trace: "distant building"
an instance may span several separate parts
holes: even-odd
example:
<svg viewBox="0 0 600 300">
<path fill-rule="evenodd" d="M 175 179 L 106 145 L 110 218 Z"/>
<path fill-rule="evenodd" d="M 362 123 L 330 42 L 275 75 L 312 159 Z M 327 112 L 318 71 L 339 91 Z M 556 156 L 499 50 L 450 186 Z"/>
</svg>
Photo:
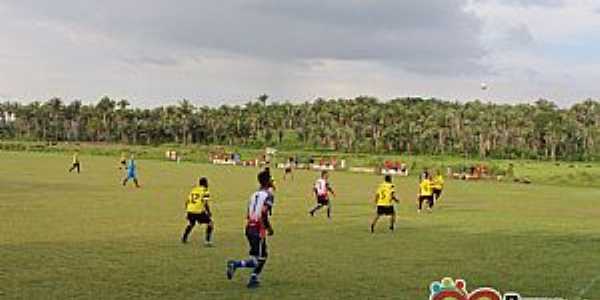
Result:
<svg viewBox="0 0 600 300">
<path fill-rule="evenodd" d="M 16 114 L 11 112 L 6 112 L 6 111 L 1 114 L 0 115 L 0 121 L 4 122 L 2 123 L 7 123 L 14 122 L 16 119 Z"/>
</svg>

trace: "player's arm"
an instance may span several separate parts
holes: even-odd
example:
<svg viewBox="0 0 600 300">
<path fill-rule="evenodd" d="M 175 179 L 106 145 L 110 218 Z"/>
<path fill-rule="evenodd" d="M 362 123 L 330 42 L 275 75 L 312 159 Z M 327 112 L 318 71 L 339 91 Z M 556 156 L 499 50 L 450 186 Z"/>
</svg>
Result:
<svg viewBox="0 0 600 300">
<path fill-rule="evenodd" d="M 328 184 L 330 183 L 327 183 L 327 189 L 335 198 L 336 196 L 336 194 L 332 187 Z"/>
<path fill-rule="evenodd" d="M 188 204 L 191 202 L 192 198 L 192 194 L 189 194 L 184 203 L 184 209 L 187 209 Z"/>
<path fill-rule="evenodd" d="M 212 215 L 209 204 L 210 196 L 209 194 L 204 194 L 202 199 L 204 204 L 204 208 L 207 214 L 210 216 Z"/>
<path fill-rule="evenodd" d="M 396 196 L 395 190 L 394 192 L 392 189 L 391 194 L 392 200 L 397 203 L 399 203 L 399 201 L 397 197 Z"/>
<path fill-rule="evenodd" d="M 274 231 L 270 222 L 269 217 L 268 211 L 270 207 L 271 206 L 266 205 L 265 207 L 265 211 L 262 214 L 262 222 L 264 227 L 267 231 L 268 235 L 273 235 L 274 233 Z"/>
</svg>

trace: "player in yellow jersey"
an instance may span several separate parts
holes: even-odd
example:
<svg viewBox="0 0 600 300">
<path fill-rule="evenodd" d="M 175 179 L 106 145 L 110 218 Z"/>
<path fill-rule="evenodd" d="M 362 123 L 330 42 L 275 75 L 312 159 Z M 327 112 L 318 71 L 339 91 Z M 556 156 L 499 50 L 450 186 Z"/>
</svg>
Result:
<svg viewBox="0 0 600 300">
<path fill-rule="evenodd" d="M 384 182 L 380 184 L 376 192 L 375 199 L 375 203 L 377 207 L 375 216 L 371 224 L 371 233 L 374 233 L 375 227 L 378 221 L 381 216 L 389 216 L 391 217 L 389 229 L 393 231 L 396 217 L 393 202 L 399 202 L 395 194 L 395 187 L 392 183 L 392 177 L 389 175 L 385 175 Z"/>
<path fill-rule="evenodd" d="M 444 179 L 441 170 L 437 169 L 436 176 L 433 177 L 432 183 L 432 187 L 434 199 L 434 203 L 438 203 L 436 202 L 440 199 L 444 185 Z"/>
<path fill-rule="evenodd" d="M 185 207 L 187 214 L 187 219 L 189 223 L 186 227 L 181 239 L 182 243 L 187 243 L 188 237 L 190 233 L 196 224 L 206 224 L 205 245 L 209 246 L 213 245 L 211 239 L 214 226 L 212 219 L 212 215 L 209 204 L 210 195 L 207 178 L 203 177 L 199 179 L 199 185 L 193 188 L 185 202 Z"/>
<path fill-rule="evenodd" d="M 427 172 L 423 172 L 421 180 L 419 186 L 418 201 L 417 199 L 418 209 L 419 214 L 422 209 L 422 205 L 424 201 L 428 201 L 428 211 L 431 212 L 434 204 L 434 202 L 431 175 Z"/>
<path fill-rule="evenodd" d="M 79 172 L 80 174 L 80 161 L 78 157 L 79 155 L 79 150 L 76 150 L 74 154 L 73 153 L 72 162 L 72 166 L 69 170 L 69 172 L 73 172 L 71 171 L 76 170 L 78 174 Z"/>
</svg>

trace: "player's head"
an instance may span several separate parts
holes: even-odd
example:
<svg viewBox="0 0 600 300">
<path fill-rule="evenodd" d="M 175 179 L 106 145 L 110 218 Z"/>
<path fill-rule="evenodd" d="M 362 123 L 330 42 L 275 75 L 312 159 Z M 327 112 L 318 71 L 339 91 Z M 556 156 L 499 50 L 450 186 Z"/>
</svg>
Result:
<svg viewBox="0 0 600 300">
<path fill-rule="evenodd" d="M 264 168 L 264 172 L 268 173 L 269 175 L 270 173 L 270 168 L 271 167 L 267 166 Z"/>
<path fill-rule="evenodd" d="M 135 159 L 135 155 L 132 153 L 131 155 L 130 153 L 130 158 L 131 160 Z"/>
<path fill-rule="evenodd" d="M 203 187 L 208 187 L 208 181 L 206 177 L 202 177 L 200 178 L 199 179 L 199 185 Z"/>
<path fill-rule="evenodd" d="M 424 180 L 429 178 L 430 176 L 428 171 L 426 169 L 422 174 L 421 176 L 421 180 Z"/>
<path fill-rule="evenodd" d="M 390 183 L 392 182 L 392 176 L 390 175 L 385 175 L 384 180 L 385 182 Z"/>
<path fill-rule="evenodd" d="M 262 189 L 266 189 L 270 187 L 271 185 L 271 177 L 269 173 L 265 170 L 261 172 L 260 172 L 257 177 L 259 183 Z"/>
<path fill-rule="evenodd" d="M 327 170 L 323 170 L 321 173 L 321 178 L 325 179 L 329 178 L 328 177 L 329 172 Z"/>
</svg>

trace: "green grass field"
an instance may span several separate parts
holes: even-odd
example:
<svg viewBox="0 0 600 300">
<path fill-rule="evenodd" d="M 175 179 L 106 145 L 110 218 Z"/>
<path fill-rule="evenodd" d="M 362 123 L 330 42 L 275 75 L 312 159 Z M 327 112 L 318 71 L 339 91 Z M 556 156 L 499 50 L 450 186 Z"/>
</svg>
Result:
<svg viewBox="0 0 600 300">
<path fill-rule="evenodd" d="M 282 182 L 282 171 L 274 172 L 278 183 L 277 200 L 272 220 L 276 233 L 269 241 L 270 257 L 262 276 L 263 287 L 250 292 L 245 286 L 248 274 L 240 270 L 232 282 L 225 279 L 224 269 L 227 258 L 246 258 L 247 246 L 243 234 L 245 202 L 256 187 L 256 169 L 140 160 L 138 164 L 142 188 L 122 187 L 116 157 L 82 156 L 83 169 L 80 175 L 67 173 L 71 157 L 58 154 L 0 152 L 0 298 L 13 299 L 191 299 L 427 299 L 429 283 L 447 276 L 466 279 L 470 288 L 492 286 L 502 291 L 518 291 L 524 296 L 551 296 L 572 299 L 600 299 L 600 189 L 551 185 L 521 185 L 505 183 L 449 181 L 438 209 L 432 214 L 417 215 L 414 206 L 416 178 L 395 179 L 401 199 L 398 230 L 387 232 L 387 220 L 382 220 L 376 234 L 369 234 L 368 225 L 373 213 L 372 194 L 381 177 L 366 174 L 334 173 L 330 178 L 339 195 L 334 201 L 334 218 L 329 222 L 323 214 L 311 219 L 306 212 L 314 204 L 310 190 L 317 173 L 299 170 L 294 182 Z M 182 245 L 179 240 L 184 224 L 183 200 L 198 175 L 209 176 L 214 201 L 215 226 L 215 248 L 204 248 L 201 243 L 204 229 L 195 228 L 190 244 Z"/>
</svg>

